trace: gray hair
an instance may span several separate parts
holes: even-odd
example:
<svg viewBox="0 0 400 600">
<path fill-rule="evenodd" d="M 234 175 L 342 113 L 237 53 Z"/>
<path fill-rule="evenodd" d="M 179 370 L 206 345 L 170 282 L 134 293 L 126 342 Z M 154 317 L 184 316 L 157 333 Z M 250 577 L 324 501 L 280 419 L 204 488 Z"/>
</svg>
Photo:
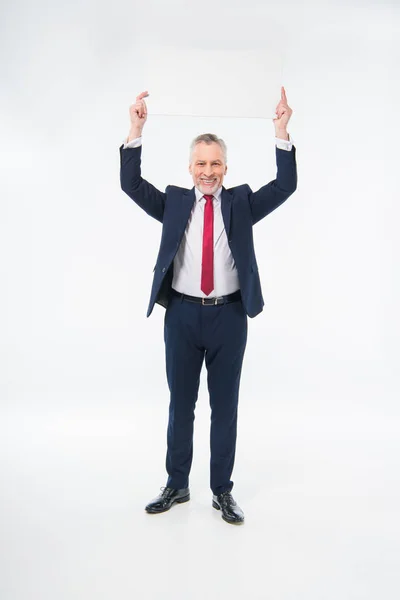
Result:
<svg viewBox="0 0 400 600">
<path fill-rule="evenodd" d="M 214 134 L 210 133 L 205 133 L 207 134 L 202 134 L 198 136 L 192 141 L 190 149 L 190 156 L 189 161 L 191 164 L 194 149 L 196 145 L 203 142 L 209 145 L 213 143 L 217 143 L 222 150 L 225 164 L 227 163 L 227 147 L 224 141 Z"/>
</svg>

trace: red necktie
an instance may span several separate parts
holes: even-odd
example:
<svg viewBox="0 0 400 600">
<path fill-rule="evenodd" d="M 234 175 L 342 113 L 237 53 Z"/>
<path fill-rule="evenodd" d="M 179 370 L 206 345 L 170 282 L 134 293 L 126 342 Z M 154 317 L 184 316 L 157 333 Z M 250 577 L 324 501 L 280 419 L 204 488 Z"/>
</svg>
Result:
<svg viewBox="0 0 400 600">
<path fill-rule="evenodd" d="M 204 195 L 206 202 L 204 210 L 203 246 L 202 251 L 202 261 L 201 284 L 201 290 L 208 296 L 214 288 L 214 279 L 213 248 L 214 244 L 213 225 L 213 195 Z"/>
</svg>

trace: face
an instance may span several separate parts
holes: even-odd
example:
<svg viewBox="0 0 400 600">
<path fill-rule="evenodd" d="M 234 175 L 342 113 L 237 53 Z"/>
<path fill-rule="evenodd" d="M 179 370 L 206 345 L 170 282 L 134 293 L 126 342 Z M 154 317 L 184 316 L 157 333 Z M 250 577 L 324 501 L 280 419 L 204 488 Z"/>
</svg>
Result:
<svg viewBox="0 0 400 600">
<path fill-rule="evenodd" d="M 223 180 L 227 170 L 222 149 L 217 143 L 206 144 L 205 142 L 199 142 L 193 150 L 192 161 L 189 166 L 189 172 L 191 173 L 194 184 L 203 194 L 212 195 L 222 186 Z"/>
</svg>

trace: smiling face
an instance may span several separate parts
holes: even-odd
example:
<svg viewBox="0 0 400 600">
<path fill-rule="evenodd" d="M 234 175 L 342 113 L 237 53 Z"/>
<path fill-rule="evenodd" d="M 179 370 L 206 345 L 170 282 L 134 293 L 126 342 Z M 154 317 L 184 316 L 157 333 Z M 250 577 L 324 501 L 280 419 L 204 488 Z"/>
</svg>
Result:
<svg viewBox="0 0 400 600">
<path fill-rule="evenodd" d="M 225 164 L 224 155 L 221 146 L 217 143 L 209 143 L 201 142 L 196 144 L 193 150 L 189 171 L 191 173 L 194 185 L 204 194 L 209 195 L 213 195 L 222 186 L 225 175 L 227 171 L 227 165 Z"/>
</svg>

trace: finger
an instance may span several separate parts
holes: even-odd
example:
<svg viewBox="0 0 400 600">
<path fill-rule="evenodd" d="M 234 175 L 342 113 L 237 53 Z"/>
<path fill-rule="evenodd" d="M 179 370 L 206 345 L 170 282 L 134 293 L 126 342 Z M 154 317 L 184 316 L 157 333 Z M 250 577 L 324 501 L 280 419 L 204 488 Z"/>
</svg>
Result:
<svg viewBox="0 0 400 600">
<path fill-rule="evenodd" d="M 281 92 L 281 98 L 284 103 L 287 104 L 287 101 L 285 89 L 282 85 Z"/>
<path fill-rule="evenodd" d="M 145 91 L 143 92 L 137 96 L 136 101 L 139 101 L 146 97 L 150 96 L 149 95 L 148 91 Z"/>
<path fill-rule="evenodd" d="M 137 101 L 135 107 L 135 109 L 139 117 L 140 119 L 142 115 L 142 103 L 141 101 Z"/>
<path fill-rule="evenodd" d="M 290 107 L 286 104 L 281 101 L 278 105 L 277 108 L 279 110 L 290 111 Z"/>
<path fill-rule="evenodd" d="M 277 105 L 276 109 L 283 107 L 289 108 L 288 107 L 287 102 L 282 99 L 281 99 Z"/>
</svg>

